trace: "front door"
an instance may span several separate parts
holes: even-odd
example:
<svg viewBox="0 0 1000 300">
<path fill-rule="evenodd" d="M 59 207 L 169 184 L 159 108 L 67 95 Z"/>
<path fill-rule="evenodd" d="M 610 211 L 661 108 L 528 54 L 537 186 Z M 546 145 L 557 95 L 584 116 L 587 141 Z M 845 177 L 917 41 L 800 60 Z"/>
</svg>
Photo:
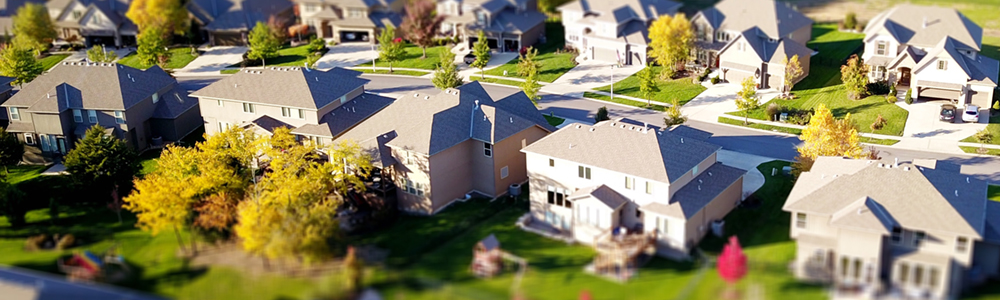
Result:
<svg viewBox="0 0 1000 300">
<path fill-rule="evenodd" d="M 904 68 L 900 68 L 900 77 L 898 81 L 898 85 L 909 86 L 910 84 L 911 74 L 911 70 L 910 68 L 902 67 Z"/>
</svg>

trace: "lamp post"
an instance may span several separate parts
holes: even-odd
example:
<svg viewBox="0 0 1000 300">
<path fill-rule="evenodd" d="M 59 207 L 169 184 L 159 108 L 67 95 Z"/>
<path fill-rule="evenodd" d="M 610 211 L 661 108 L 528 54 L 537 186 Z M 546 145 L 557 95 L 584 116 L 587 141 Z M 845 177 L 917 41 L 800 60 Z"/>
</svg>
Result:
<svg viewBox="0 0 1000 300">
<path fill-rule="evenodd" d="M 375 49 L 375 44 L 374 41 L 371 45 L 372 51 L 374 55 L 373 54 L 372 63 L 372 69 L 373 73 L 377 73 L 376 70 L 376 60 L 378 56 L 378 54 Z"/>
<path fill-rule="evenodd" d="M 615 84 L 614 77 L 614 72 L 615 66 L 613 63 L 611 66 L 611 90 L 610 88 L 611 95 L 611 99 L 613 102 L 614 98 L 614 82 Z"/>
</svg>

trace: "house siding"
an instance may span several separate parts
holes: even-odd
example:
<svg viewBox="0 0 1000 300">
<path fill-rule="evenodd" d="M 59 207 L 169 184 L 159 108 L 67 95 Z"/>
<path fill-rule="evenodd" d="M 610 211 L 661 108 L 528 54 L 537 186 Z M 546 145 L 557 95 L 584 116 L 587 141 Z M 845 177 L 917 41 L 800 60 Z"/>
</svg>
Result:
<svg viewBox="0 0 1000 300">
<path fill-rule="evenodd" d="M 507 193 L 510 185 L 518 183 L 524 183 L 527 179 L 527 170 L 525 154 L 520 151 L 524 146 L 531 144 L 547 135 L 547 131 L 536 126 L 533 126 L 507 138 L 494 146 L 494 169 L 492 173 L 496 179 L 494 191 L 497 196 Z M 504 167 L 508 167 L 508 176 L 502 179 L 501 172 Z"/>
</svg>

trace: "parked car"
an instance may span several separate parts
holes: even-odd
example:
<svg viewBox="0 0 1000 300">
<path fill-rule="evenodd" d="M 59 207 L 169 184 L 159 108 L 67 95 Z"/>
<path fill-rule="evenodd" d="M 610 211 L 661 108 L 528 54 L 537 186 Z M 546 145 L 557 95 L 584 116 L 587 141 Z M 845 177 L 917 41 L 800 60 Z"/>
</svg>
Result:
<svg viewBox="0 0 1000 300">
<path fill-rule="evenodd" d="M 979 107 L 975 105 L 967 105 L 965 109 L 965 111 L 961 119 L 965 122 L 978 122 L 979 120 Z"/>
<path fill-rule="evenodd" d="M 468 65 L 471 65 L 476 60 L 476 56 L 474 54 L 470 53 L 471 54 L 467 54 L 464 58 L 464 62 Z"/>
<path fill-rule="evenodd" d="M 954 121 L 957 109 L 954 105 L 950 104 L 942 104 L 939 119 L 941 121 L 950 122 Z"/>
</svg>

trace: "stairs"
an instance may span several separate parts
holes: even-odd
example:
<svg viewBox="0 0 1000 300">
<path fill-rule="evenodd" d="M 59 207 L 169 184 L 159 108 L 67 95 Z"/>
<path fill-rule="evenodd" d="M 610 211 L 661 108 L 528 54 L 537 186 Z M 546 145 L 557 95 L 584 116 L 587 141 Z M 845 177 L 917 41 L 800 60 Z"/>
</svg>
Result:
<svg viewBox="0 0 1000 300">
<path fill-rule="evenodd" d="M 898 101 L 904 101 L 907 91 L 909 91 L 910 87 L 908 86 L 897 86 L 897 93 L 896 98 L 897 96 Z"/>
</svg>

